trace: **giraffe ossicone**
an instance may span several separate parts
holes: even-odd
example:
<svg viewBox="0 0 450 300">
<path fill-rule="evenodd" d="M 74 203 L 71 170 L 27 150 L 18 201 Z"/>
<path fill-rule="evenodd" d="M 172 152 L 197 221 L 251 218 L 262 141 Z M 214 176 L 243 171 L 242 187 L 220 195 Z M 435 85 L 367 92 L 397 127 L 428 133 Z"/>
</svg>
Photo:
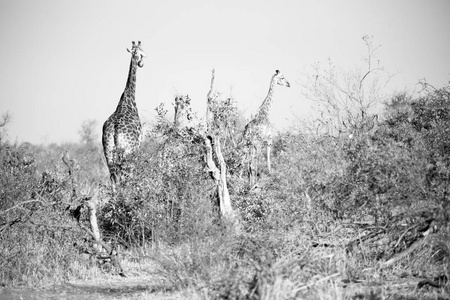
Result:
<svg viewBox="0 0 450 300">
<path fill-rule="evenodd" d="M 139 148 L 142 137 L 142 127 L 135 100 L 136 78 L 137 67 L 143 67 L 143 60 L 146 56 L 141 47 L 141 41 L 136 44 L 133 40 L 131 50 L 127 48 L 127 50 L 131 55 L 131 59 L 127 81 L 125 88 L 115 111 L 105 122 L 103 126 L 102 143 L 105 156 L 111 179 L 113 183 L 118 183 L 123 175 L 123 165 L 127 156 L 135 151 Z"/>
</svg>

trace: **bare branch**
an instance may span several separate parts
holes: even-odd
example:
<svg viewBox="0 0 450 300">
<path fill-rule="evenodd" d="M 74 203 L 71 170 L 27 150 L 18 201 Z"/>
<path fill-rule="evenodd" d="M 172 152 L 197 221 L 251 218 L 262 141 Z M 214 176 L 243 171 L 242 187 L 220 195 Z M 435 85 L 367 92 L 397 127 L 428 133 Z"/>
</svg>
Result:
<svg viewBox="0 0 450 300">
<path fill-rule="evenodd" d="M 366 73 L 362 78 L 360 81 L 359 89 L 360 89 L 361 91 L 362 87 L 363 82 L 368 75 L 373 72 L 378 70 L 382 70 L 382 68 L 376 68 L 374 69 L 369 69 Z"/>
<path fill-rule="evenodd" d="M 43 201 L 36 199 L 29 199 L 31 200 L 24 201 L 20 203 L 18 203 L 18 204 L 3 211 L 0 211 L 0 214 L 4 214 L 14 209 L 21 208 L 21 206 L 26 204 L 28 203 L 37 202 L 44 203 Z"/>
<path fill-rule="evenodd" d="M 210 85 L 210 89 L 207 95 L 207 100 L 206 119 L 206 129 L 208 133 L 212 128 L 213 123 L 214 121 L 214 117 L 212 109 L 212 107 L 214 99 L 213 95 L 214 87 L 215 73 L 215 69 L 213 69 L 212 72 L 211 82 Z"/>
<path fill-rule="evenodd" d="M 4 127 L 9 123 L 11 122 L 11 114 L 10 116 L 9 112 L 7 112 L 2 115 L 2 121 L 0 123 L 0 128 L 3 127 Z"/>
<path fill-rule="evenodd" d="M 313 76 L 309 77 L 309 85 L 305 86 L 308 94 L 306 96 L 317 103 L 319 112 L 323 114 L 319 117 L 327 121 L 323 129 L 333 135 L 340 134 L 347 131 L 361 131 L 362 127 L 366 128 L 367 119 L 373 115 L 381 102 L 381 88 L 389 81 L 392 76 L 389 76 L 388 81 L 384 81 L 385 77 L 384 70 L 380 63 L 376 61 L 375 54 L 382 45 L 374 45 L 372 36 L 363 36 L 363 40 L 366 47 L 366 51 L 362 60 L 362 65 L 348 71 L 338 69 L 330 59 L 325 67 L 320 69 L 319 64 L 313 65 Z"/>
<path fill-rule="evenodd" d="M 214 85 L 215 75 L 215 69 L 213 69 L 212 72 L 211 82 L 210 85 L 210 89 L 207 95 L 207 98 L 208 102 L 212 100 L 213 96 Z"/>
<path fill-rule="evenodd" d="M 422 87 L 422 89 L 418 92 L 420 93 L 425 92 L 423 91 L 427 92 L 431 90 L 434 91 L 438 90 L 434 87 L 434 86 L 428 83 L 425 78 L 420 80 L 419 79 L 418 85 L 419 83 Z"/>
</svg>

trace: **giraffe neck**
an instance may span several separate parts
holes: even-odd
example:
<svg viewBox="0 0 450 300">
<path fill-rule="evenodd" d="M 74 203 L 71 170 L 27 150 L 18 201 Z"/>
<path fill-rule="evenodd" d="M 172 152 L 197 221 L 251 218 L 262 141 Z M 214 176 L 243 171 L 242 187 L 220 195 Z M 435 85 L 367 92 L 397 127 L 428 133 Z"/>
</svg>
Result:
<svg viewBox="0 0 450 300">
<path fill-rule="evenodd" d="M 116 111 L 123 110 L 132 110 L 136 112 L 137 114 L 137 107 L 135 101 L 136 78 L 137 64 L 137 62 L 132 56 L 130 64 L 128 77 L 126 85 L 120 101 L 117 107 Z"/>
<path fill-rule="evenodd" d="M 267 96 L 261 105 L 258 112 L 257 118 L 263 119 L 268 122 L 269 121 L 269 117 L 271 106 L 272 105 L 274 92 L 275 82 L 274 78 L 272 78 Z"/>
<path fill-rule="evenodd" d="M 126 86 L 124 90 L 129 92 L 129 93 L 134 95 L 135 94 L 136 82 L 137 61 L 136 60 L 132 58 L 130 64 L 129 73 Z"/>
</svg>

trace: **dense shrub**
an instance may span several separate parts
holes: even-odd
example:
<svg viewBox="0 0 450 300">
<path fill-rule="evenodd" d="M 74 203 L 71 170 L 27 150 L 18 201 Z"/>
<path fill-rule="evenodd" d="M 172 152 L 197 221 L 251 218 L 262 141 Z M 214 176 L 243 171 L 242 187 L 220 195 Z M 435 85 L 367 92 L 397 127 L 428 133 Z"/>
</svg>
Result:
<svg viewBox="0 0 450 300">
<path fill-rule="evenodd" d="M 204 150 L 196 128 L 179 128 L 162 118 L 155 129 L 147 138 L 140 151 L 129 160 L 133 170 L 131 175 L 117 188 L 117 192 L 103 209 L 101 218 L 104 229 L 111 235 L 115 235 L 124 245 L 141 245 L 151 242 L 163 241 L 171 243 L 181 240 L 193 230 L 192 225 L 198 221 L 201 215 L 207 219 L 212 207 L 211 202 L 214 197 L 213 183 L 209 178 L 204 170 L 203 155 Z"/>
<path fill-rule="evenodd" d="M 315 207 L 322 208 L 339 218 L 358 220 L 365 217 L 384 223 L 392 216 L 409 209 L 437 205 L 444 199 L 449 185 L 449 122 L 450 104 L 448 98 L 449 88 L 430 92 L 429 94 L 414 100 L 402 95 L 395 96 L 386 106 L 385 118 L 375 127 L 366 128 L 358 126 L 359 131 L 349 136 L 342 135 L 337 137 L 317 134 L 301 130 L 281 135 L 276 145 L 276 179 L 280 189 L 292 198 L 284 204 L 295 211 L 295 203 L 308 201 L 305 192 L 310 196 Z"/>
<path fill-rule="evenodd" d="M 7 283 L 30 282 L 37 282 L 60 273 L 68 268 L 70 253 L 73 252 L 72 237 L 66 233 L 71 229 L 61 225 L 65 223 L 61 216 L 55 213 L 62 210 L 53 200 L 59 192 L 54 190 L 56 186 L 50 175 L 46 173 L 40 179 L 36 167 L 36 163 L 33 153 L 28 152 L 22 147 L 5 143 L 0 145 L 0 241 L 0 253 L 3 258 L 1 263 L 0 282 Z"/>
<path fill-rule="evenodd" d="M 68 147 L 52 145 L 45 147 L 26 144 L 21 145 L 2 143 L 0 147 L 0 252 L 2 259 L 0 270 L 0 283 L 5 284 L 39 284 L 58 281 L 78 276 L 79 269 L 74 268 L 74 264 L 82 265 L 87 263 L 80 261 L 79 253 L 90 249 L 89 239 L 86 233 L 79 228 L 72 214 L 74 208 L 80 204 L 80 185 L 97 181 L 99 174 L 87 161 L 95 159 L 95 153 L 81 145 Z M 82 162 L 82 167 L 75 168 L 81 173 L 69 175 L 67 167 L 61 160 L 62 153 L 69 148 L 75 154 L 77 162 Z M 81 220 L 87 217 L 83 215 Z"/>
<path fill-rule="evenodd" d="M 0 193 L 0 210 L 3 211 L 10 209 L 24 200 L 30 197 L 30 191 L 34 189 L 38 184 L 35 161 L 31 153 L 27 153 L 23 148 L 6 143 L 7 144 L 0 144 L 0 186 L 2 187 Z M 7 222 L 16 218 L 21 218 L 23 213 L 13 209 L 5 221 Z"/>
<path fill-rule="evenodd" d="M 219 216 L 216 187 L 206 168 L 206 148 L 204 141 L 205 128 L 190 111 L 190 100 L 188 96 L 176 96 L 174 106 L 176 115 L 173 122 L 167 119 L 167 112 L 162 104 L 156 110 L 158 114 L 157 121 L 146 137 L 140 151 L 128 159 L 125 165 L 129 165 L 129 177 L 117 187 L 117 194 L 110 194 L 111 200 L 103 208 L 101 219 L 102 225 L 109 235 L 113 236 L 126 245 L 143 245 L 149 242 L 155 243 L 159 242 L 178 243 L 184 241 L 192 232 L 203 228 L 201 224 L 219 222 Z M 210 124 L 212 133 L 220 137 L 222 151 L 230 174 L 234 174 L 234 180 L 230 179 L 230 190 L 240 190 L 242 185 L 238 175 L 241 166 L 242 154 L 238 146 L 240 142 L 239 127 L 242 121 L 232 98 L 222 99 L 220 94 L 216 94 L 211 108 L 214 122 Z M 184 119 L 187 115 L 189 123 Z"/>
</svg>

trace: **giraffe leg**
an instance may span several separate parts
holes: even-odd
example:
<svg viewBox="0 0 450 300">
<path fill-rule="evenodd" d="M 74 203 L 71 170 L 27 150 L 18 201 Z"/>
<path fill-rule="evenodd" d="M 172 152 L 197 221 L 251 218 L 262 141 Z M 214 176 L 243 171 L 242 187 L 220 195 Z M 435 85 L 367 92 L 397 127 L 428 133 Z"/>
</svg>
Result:
<svg viewBox="0 0 450 300">
<path fill-rule="evenodd" d="M 120 160 L 120 156 L 119 158 L 120 153 L 120 149 L 114 148 L 112 152 L 113 153 L 111 166 L 110 171 L 111 177 L 110 175 L 111 181 L 114 187 L 118 184 L 119 184 L 120 180 L 121 167 L 119 162 Z"/>
<path fill-rule="evenodd" d="M 255 182 L 256 173 L 255 166 L 255 150 L 253 146 L 250 146 L 247 160 L 248 164 L 248 173 L 250 186 L 253 186 Z"/>
<path fill-rule="evenodd" d="M 251 172 L 251 152 L 250 148 L 247 148 L 246 151 L 245 156 L 246 172 L 246 177 L 247 175 L 250 180 Z"/>
<path fill-rule="evenodd" d="M 252 180 L 253 164 L 252 166 L 253 160 L 253 151 L 250 147 L 248 150 L 247 156 L 248 172 L 249 181 L 250 185 L 252 184 Z"/>
<path fill-rule="evenodd" d="M 252 153 L 252 173 L 251 182 L 251 186 L 255 185 L 257 181 L 258 171 L 258 164 L 257 155 L 258 153 L 257 148 L 254 147 Z"/>
<path fill-rule="evenodd" d="M 109 156 L 108 158 L 109 162 L 108 160 L 107 164 L 110 175 L 110 179 L 111 183 L 115 185 L 116 184 L 119 182 L 119 169 L 117 164 L 115 160 L 115 158 L 109 159 Z M 115 151 L 114 149 L 113 151 Z"/>
</svg>

